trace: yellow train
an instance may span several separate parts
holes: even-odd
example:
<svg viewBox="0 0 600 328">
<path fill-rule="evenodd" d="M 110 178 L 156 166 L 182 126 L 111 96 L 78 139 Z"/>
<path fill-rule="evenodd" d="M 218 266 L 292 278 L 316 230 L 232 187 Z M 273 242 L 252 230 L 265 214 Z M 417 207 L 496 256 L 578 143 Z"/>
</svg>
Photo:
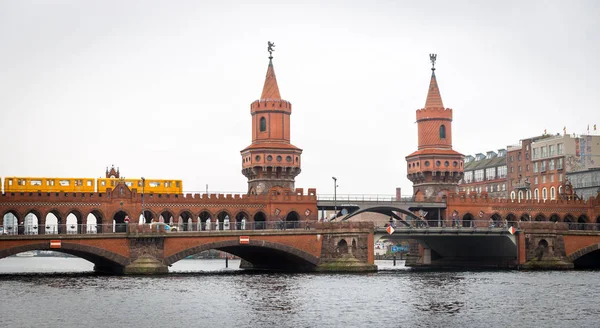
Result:
<svg viewBox="0 0 600 328">
<path fill-rule="evenodd" d="M 118 182 L 122 181 L 131 189 L 137 189 L 138 193 L 175 194 L 182 194 L 182 180 L 144 179 L 129 179 L 107 178 L 45 178 L 23 177 L 6 177 L 4 180 L 4 192 L 102 192 L 106 192 L 107 188 L 114 189 Z"/>
</svg>

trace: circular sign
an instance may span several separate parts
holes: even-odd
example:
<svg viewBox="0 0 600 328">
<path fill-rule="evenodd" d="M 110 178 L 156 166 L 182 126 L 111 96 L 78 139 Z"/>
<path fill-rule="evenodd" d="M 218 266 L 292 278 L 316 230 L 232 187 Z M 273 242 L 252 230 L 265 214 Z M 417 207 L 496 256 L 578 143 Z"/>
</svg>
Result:
<svg viewBox="0 0 600 328">
<path fill-rule="evenodd" d="M 345 208 L 343 208 L 341 212 L 343 216 L 344 215 L 347 215 L 348 214 L 348 210 Z"/>
</svg>

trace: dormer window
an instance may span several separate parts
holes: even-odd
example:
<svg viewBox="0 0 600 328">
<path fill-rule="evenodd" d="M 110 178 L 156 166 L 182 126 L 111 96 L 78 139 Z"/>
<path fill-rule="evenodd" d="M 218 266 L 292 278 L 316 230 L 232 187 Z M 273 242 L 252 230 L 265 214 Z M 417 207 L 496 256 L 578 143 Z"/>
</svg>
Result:
<svg viewBox="0 0 600 328">
<path fill-rule="evenodd" d="M 265 132 L 266 130 L 266 119 L 263 117 L 261 117 L 260 120 L 260 132 Z"/>
</svg>

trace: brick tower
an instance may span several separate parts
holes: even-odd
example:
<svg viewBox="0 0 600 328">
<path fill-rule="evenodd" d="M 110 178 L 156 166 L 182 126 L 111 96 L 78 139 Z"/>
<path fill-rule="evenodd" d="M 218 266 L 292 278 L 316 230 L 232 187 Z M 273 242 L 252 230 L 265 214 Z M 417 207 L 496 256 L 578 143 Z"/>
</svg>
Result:
<svg viewBox="0 0 600 328">
<path fill-rule="evenodd" d="M 416 111 L 416 116 L 418 127 L 418 150 L 406 157 L 408 177 L 413 183 L 413 194 L 419 199 L 443 196 L 449 193 L 458 191 L 458 183 L 462 178 L 464 173 L 463 162 L 464 156 L 452 149 L 452 109 L 444 107 L 436 79 L 435 68 L 436 54 L 430 54 L 430 59 L 432 63 L 432 74 L 425 107 Z"/>
<path fill-rule="evenodd" d="M 248 194 L 266 194 L 271 188 L 276 187 L 294 190 L 295 177 L 301 172 L 301 157 L 302 149 L 290 144 L 290 127 L 291 103 L 281 98 L 272 61 L 272 53 L 274 44 L 269 42 L 269 63 L 261 98 L 250 105 L 252 120 L 252 144 L 241 151 L 242 159 L 242 173 L 248 178 Z"/>
</svg>

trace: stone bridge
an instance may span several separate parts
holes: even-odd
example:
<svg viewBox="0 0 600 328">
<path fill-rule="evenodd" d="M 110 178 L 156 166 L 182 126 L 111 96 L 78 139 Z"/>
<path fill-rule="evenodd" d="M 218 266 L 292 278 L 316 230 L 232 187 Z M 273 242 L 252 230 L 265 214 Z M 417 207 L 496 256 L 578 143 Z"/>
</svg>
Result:
<svg viewBox="0 0 600 328">
<path fill-rule="evenodd" d="M 85 259 L 95 264 L 95 271 L 120 274 L 158 274 L 167 273 L 170 265 L 188 256 L 210 249 L 217 249 L 240 257 L 256 269 L 291 271 L 375 271 L 374 257 L 373 224 L 367 223 L 349 222 L 347 223 L 317 223 L 308 228 L 277 230 L 243 230 L 172 232 L 168 233 L 149 229 L 150 225 L 128 224 L 128 231 L 123 233 L 80 234 L 6 235 L 0 236 L 0 258 L 31 250 L 51 250 L 71 254 Z"/>
</svg>

